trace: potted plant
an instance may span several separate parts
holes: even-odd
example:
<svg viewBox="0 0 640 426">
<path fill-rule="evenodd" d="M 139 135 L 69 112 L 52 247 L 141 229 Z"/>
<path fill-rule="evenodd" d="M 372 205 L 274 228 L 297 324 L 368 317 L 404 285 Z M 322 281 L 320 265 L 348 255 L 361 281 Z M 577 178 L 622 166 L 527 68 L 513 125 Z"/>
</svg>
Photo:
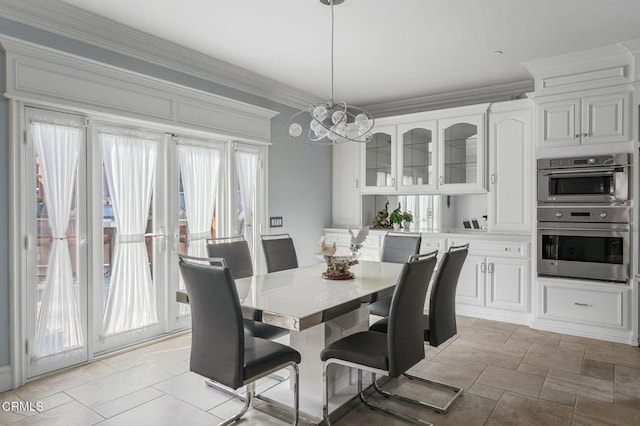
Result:
<svg viewBox="0 0 640 426">
<path fill-rule="evenodd" d="M 401 224 L 403 220 L 403 214 L 400 209 L 400 207 L 398 207 L 398 208 L 392 211 L 389 217 L 389 220 L 392 225 L 394 230 L 399 230 Z"/>
<path fill-rule="evenodd" d="M 412 212 L 408 211 L 405 211 L 402 215 L 402 216 L 404 223 L 404 227 L 408 232 L 410 229 L 410 225 L 414 218 Z"/>
</svg>

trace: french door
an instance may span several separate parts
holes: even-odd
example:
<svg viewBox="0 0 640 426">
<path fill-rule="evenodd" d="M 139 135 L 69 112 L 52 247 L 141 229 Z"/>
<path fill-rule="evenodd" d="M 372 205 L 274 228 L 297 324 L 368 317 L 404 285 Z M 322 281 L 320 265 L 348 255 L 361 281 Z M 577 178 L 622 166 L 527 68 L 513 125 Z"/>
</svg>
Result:
<svg viewBox="0 0 640 426">
<path fill-rule="evenodd" d="M 75 364 L 91 361 L 96 356 L 191 326 L 189 307 L 175 302 L 175 291 L 183 286 L 178 270 L 177 253 L 206 257 L 206 239 L 218 236 L 242 235 L 249 241 L 257 274 L 263 265 L 259 236 L 266 223 L 266 147 L 242 142 L 176 136 L 170 133 L 131 125 L 129 121 L 88 119 L 83 115 L 51 111 L 33 107 L 21 107 L 26 143 L 18 145 L 21 175 L 27 193 L 15 196 L 23 213 L 19 225 L 25 240 L 20 257 L 24 279 L 21 283 L 26 350 L 22 378 L 26 379 Z"/>
</svg>

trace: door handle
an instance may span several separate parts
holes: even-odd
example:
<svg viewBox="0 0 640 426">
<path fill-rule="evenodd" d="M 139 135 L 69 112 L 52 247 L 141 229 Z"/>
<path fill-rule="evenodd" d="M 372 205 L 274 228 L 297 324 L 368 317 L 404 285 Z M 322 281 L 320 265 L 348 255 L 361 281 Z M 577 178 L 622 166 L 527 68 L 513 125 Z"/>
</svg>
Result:
<svg viewBox="0 0 640 426">
<path fill-rule="evenodd" d="M 488 273 L 492 274 L 494 271 L 494 265 L 493 263 L 489 263 L 488 266 Z"/>
</svg>

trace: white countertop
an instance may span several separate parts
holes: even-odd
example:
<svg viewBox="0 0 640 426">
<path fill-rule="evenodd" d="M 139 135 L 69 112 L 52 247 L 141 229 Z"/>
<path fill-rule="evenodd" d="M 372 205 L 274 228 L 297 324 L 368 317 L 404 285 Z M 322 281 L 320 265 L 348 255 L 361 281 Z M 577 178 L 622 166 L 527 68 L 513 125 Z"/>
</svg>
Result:
<svg viewBox="0 0 640 426">
<path fill-rule="evenodd" d="M 458 228 L 452 228 L 435 230 L 429 229 L 405 231 L 403 230 L 395 231 L 391 228 L 385 229 L 375 229 L 371 228 L 370 233 L 374 235 L 377 234 L 385 234 L 389 232 L 398 233 L 418 233 L 435 237 L 448 238 L 454 237 L 490 239 L 509 240 L 531 240 L 531 234 L 513 233 L 498 233 L 481 230 Z M 328 228 L 325 228 L 325 231 L 334 231 L 347 232 L 348 229 L 352 229 L 355 233 L 359 228 L 355 227 L 332 227 Z"/>
</svg>

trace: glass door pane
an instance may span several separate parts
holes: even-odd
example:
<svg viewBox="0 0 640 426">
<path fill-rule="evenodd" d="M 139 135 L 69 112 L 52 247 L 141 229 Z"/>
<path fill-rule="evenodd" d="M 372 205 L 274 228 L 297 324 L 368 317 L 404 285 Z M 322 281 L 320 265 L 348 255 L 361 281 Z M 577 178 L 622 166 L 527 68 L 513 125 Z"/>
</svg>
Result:
<svg viewBox="0 0 640 426">
<path fill-rule="evenodd" d="M 394 185 L 392 171 L 392 137 L 390 133 L 379 132 L 373 134 L 372 138 L 366 145 L 365 151 L 366 177 L 365 183 L 367 187 L 390 187 Z"/>
<path fill-rule="evenodd" d="M 478 129 L 476 125 L 468 123 L 458 123 L 449 127 L 444 130 L 444 184 L 454 184 L 477 183 L 478 151 L 478 139 L 477 135 Z"/>
<path fill-rule="evenodd" d="M 31 160 L 27 168 L 33 171 L 35 193 L 33 197 L 35 204 L 27 202 L 27 208 L 33 208 L 33 212 L 26 216 L 36 219 L 27 227 L 34 231 L 35 239 L 35 263 L 28 267 L 29 285 L 27 289 L 29 304 L 27 309 L 28 351 L 27 376 L 31 377 L 87 360 L 86 288 L 87 284 L 85 222 L 85 210 L 82 206 L 84 173 L 82 157 L 85 147 L 85 133 L 82 117 L 28 108 L 27 117 L 29 138 L 27 151 Z"/>
</svg>

